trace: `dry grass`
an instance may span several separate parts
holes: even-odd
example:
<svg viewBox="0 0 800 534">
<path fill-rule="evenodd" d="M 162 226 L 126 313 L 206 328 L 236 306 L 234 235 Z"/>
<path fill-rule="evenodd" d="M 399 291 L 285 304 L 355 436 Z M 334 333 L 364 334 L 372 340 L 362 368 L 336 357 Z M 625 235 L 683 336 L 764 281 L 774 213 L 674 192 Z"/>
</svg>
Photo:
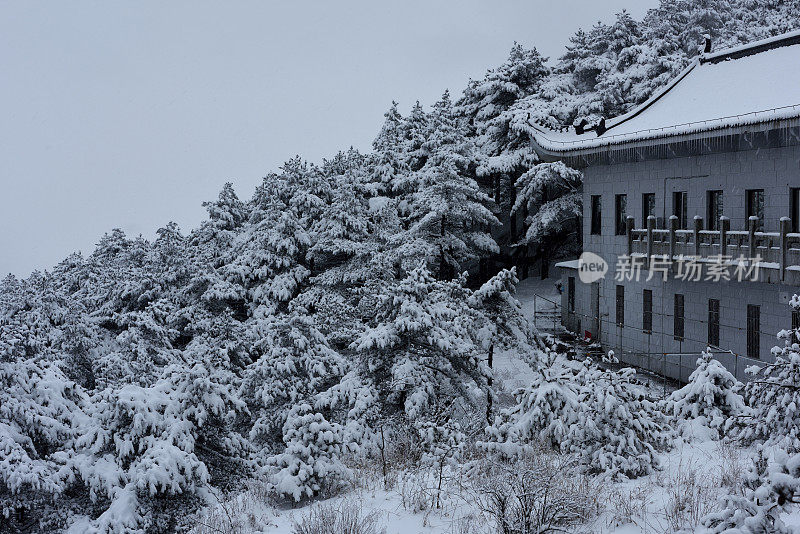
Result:
<svg viewBox="0 0 800 534">
<path fill-rule="evenodd" d="M 313 505 L 307 514 L 299 521 L 294 521 L 292 534 L 378 534 L 386 530 L 379 530 L 380 515 L 377 511 L 365 512 L 358 503 L 350 500 L 342 500 L 332 504 L 323 504 Z"/>
</svg>

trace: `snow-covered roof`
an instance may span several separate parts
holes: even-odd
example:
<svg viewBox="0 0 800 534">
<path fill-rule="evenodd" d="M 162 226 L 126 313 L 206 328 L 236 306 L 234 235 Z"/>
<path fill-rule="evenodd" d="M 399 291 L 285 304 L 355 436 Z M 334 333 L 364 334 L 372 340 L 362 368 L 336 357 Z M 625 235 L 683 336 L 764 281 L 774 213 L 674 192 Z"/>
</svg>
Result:
<svg viewBox="0 0 800 534">
<path fill-rule="evenodd" d="M 606 131 L 599 135 L 593 130 L 579 135 L 572 130 L 568 132 L 553 132 L 536 125 L 531 125 L 534 130 L 534 143 L 545 152 L 555 154 L 578 151 L 582 152 L 613 145 L 686 135 L 776 121 L 786 121 L 800 118 L 800 30 L 788 34 L 713 53 L 702 54 L 671 82 L 646 101 L 626 114 L 606 121 Z"/>
<path fill-rule="evenodd" d="M 559 262 L 555 264 L 555 267 L 561 268 L 572 269 L 578 269 L 579 263 L 580 262 L 576 259 L 574 260 L 570 260 Z"/>
</svg>

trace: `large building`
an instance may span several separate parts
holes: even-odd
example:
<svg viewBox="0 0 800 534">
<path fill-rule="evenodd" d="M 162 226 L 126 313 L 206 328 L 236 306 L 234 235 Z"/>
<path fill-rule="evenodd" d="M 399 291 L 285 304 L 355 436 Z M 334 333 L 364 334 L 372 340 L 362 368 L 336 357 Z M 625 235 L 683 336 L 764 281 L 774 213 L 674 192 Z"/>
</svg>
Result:
<svg viewBox="0 0 800 534">
<path fill-rule="evenodd" d="M 543 160 L 562 160 L 583 171 L 583 248 L 606 261 L 609 273 L 594 283 L 582 283 L 578 268 L 587 265 L 578 261 L 560 263 L 564 281 L 562 322 L 568 329 L 590 337 L 615 352 L 622 361 L 685 380 L 701 350 L 713 346 L 717 358 L 740 378 L 749 364 L 772 360 L 771 348 L 777 344 L 776 333 L 800 322 L 787 303 L 800 288 L 800 31 L 744 46 L 700 56 L 667 86 L 628 114 L 586 128 L 578 127 L 564 133 L 537 128 L 533 143 Z"/>
</svg>

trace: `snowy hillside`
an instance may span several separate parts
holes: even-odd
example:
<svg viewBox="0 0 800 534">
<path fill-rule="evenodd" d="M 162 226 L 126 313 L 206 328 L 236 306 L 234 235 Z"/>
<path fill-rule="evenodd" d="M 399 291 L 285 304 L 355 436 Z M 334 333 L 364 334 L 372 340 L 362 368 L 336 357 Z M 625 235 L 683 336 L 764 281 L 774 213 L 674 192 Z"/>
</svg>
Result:
<svg viewBox="0 0 800 534">
<path fill-rule="evenodd" d="M 0 534 L 46 532 L 94 533 L 267 532 L 301 534 L 403 532 L 530 534 L 548 532 L 794 532 L 800 491 L 800 328 L 781 332 L 776 358 L 744 386 L 705 354 L 687 386 L 665 398 L 629 369 L 613 369 L 555 344 L 560 299 L 553 280 L 519 282 L 522 273 L 536 274 L 542 262 L 576 254 L 582 174 L 561 162 L 540 162 L 520 118 L 559 127 L 581 118 L 624 111 L 643 100 L 695 55 L 700 34 L 728 44 L 771 35 L 800 25 L 798 1 L 782 1 L 664 0 L 640 22 L 620 13 L 615 23 L 576 33 L 562 58 L 552 65 L 535 51 L 514 46 L 507 62 L 470 83 L 456 99 L 447 90 L 429 110 L 417 103 L 406 117 L 391 105 L 369 154 L 350 149 L 315 165 L 297 156 L 266 176 L 247 201 L 226 183 L 215 200 L 204 203 L 208 219 L 187 233 L 168 222 L 152 241 L 113 229 L 102 236 L 91 255 L 73 254 L 49 270 L 0 280 Z"/>
</svg>

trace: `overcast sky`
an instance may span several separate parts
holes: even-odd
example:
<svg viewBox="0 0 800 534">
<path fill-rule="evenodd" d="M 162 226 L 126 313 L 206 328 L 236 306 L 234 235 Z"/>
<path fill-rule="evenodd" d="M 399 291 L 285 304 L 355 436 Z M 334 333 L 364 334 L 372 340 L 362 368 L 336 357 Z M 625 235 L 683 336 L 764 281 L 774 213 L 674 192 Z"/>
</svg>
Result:
<svg viewBox="0 0 800 534">
<path fill-rule="evenodd" d="M 393 98 L 405 113 L 416 98 L 428 106 L 448 87 L 457 96 L 470 78 L 481 77 L 487 68 L 501 64 L 515 40 L 556 58 L 571 34 L 626 7 L 638 19 L 657 0 L 492 0 L 405 1 L 183 2 L 30 2 L 0 2 L 0 272 L 27 276 L 31 270 L 49 268 L 76 249 L 89 253 L 103 232 L 118 226 L 131 235 L 153 236 L 156 229 L 173 219 L 187 232 L 206 215 L 200 203 L 215 198 L 224 182 L 233 181 L 241 198 L 249 198 L 260 178 L 297 153 L 315 162 L 351 145 L 367 151 Z"/>
</svg>

